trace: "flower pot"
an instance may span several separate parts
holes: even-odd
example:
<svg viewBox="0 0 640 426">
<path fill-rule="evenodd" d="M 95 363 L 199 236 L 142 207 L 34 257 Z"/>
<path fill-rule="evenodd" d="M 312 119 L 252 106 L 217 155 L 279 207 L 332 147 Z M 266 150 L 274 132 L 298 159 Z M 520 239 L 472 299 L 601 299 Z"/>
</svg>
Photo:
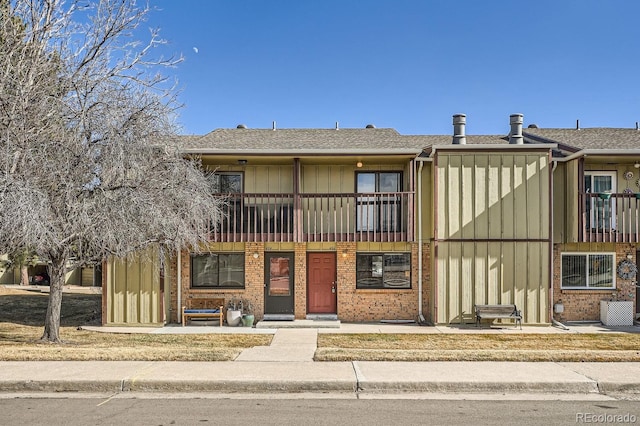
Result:
<svg viewBox="0 0 640 426">
<path fill-rule="evenodd" d="M 228 308 L 226 318 L 228 327 L 229 326 L 237 326 L 241 323 L 242 317 L 242 312 L 239 310 L 235 310 L 229 309 Z"/>
<path fill-rule="evenodd" d="M 611 193 L 598 193 L 599 197 L 603 200 L 607 200 L 610 199 L 611 195 Z"/>
<path fill-rule="evenodd" d="M 246 314 L 242 316 L 242 320 L 243 326 L 248 327 L 252 327 L 255 319 L 253 314 Z"/>
</svg>

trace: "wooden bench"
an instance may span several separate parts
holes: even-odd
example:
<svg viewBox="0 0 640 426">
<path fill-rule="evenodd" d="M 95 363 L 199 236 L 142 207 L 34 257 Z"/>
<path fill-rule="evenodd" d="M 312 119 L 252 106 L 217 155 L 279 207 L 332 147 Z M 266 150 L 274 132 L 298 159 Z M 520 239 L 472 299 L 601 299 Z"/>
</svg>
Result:
<svg viewBox="0 0 640 426">
<path fill-rule="evenodd" d="M 220 325 L 221 327 L 223 325 L 224 311 L 224 299 L 214 298 L 189 298 L 185 300 L 186 305 L 182 307 L 182 326 L 185 326 L 187 322 L 192 319 L 219 319 Z"/>
<path fill-rule="evenodd" d="M 519 325 L 522 330 L 522 318 L 521 311 L 517 310 L 516 305 L 510 304 L 506 305 L 474 305 L 476 320 L 476 326 L 480 326 L 481 319 L 514 319 L 516 327 Z"/>
</svg>

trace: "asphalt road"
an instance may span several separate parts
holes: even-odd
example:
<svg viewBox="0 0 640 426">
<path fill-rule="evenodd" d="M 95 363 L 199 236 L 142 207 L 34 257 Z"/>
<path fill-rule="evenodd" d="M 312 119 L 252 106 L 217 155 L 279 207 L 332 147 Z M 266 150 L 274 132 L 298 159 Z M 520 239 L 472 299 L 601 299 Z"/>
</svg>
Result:
<svg viewBox="0 0 640 426">
<path fill-rule="evenodd" d="M 192 395 L 169 398 L 159 395 L 148 398 L 87 398 L 79 395 L 66 398 L 42 398 L 35 396 L 17 398 L 7 397 L 0 399 L 0 424 L 6 425 L 190 425 L 361 425 L 548 425 L 605 424 L 640 424 L 640 402 L 625 400 L 501 400 L 499 395 L 490 400 L 441 399 L 381 399 L 363 399 L 320 397 L 309 399 L 269 399 L 262 397 L 243 399 L 219 399 Z"/>
</svg>

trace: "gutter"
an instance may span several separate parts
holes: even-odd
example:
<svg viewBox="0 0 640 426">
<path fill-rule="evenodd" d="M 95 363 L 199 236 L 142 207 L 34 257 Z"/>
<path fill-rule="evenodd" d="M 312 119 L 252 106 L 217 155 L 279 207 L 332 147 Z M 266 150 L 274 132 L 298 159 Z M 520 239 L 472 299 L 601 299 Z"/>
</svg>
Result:
<svg viewBox="0 0 640 426">
<path fill-rule="evenodd" d="M 423 151 L 414 149 L 394 149 L 390 148 L 374 149 L 336 149 L 332 150 L 322 149 L 312 149 L 308 150 L 304 149 L 268 150 L 262 149 L 208 149 L 188 148 L 180 150 L 181 153 L 186 154 L 213 155 L 245 155 L 268 156 L 292 155 L 297 156 L 306 155 L 315 156 L 320 155 L 331 156 L 354 155 L 383 155 L 387 156 L 394 155 L 406 155 L 417 156 Z"/>
<path fill-rule="evenodd" d="M 615 155 L 621 155 L 625 156 L 630 155 L 640 155 L 640 150 L 636 149 L 585 149 L 572 154 L 566 157 L 558 158 L 557 157 L 556 161 L 565 162 L 573 160 L 582 157 L 586 157 L 590 155 L 594 156 Z"/>
<path fill-rule="evenodd" d="M 545 150 L 545 151 L 557 149 L 557 144 L 512 144 L 506 143 L 504 144 L 477 144 L 445 145 L 435 145 L 431 147 L 432 150 L 429 157 L 433 157 L 437 150 L 444 151 L 489 151 L 522 150 L 526 151 L 537 150 Z"/>
</svg>

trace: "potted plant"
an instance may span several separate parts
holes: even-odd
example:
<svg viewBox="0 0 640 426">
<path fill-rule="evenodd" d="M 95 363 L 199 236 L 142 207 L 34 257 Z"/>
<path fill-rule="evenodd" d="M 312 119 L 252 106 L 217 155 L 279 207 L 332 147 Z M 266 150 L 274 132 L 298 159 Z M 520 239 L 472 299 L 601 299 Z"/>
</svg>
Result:
<svg viewBox="0 0 640 426">
<path fill-rule="evenodd" d="M 243 301 L 242 305 L 243 311 L 242 316 L 242 320 L 243 326 L 248 327 L 252 327 L 254 323 L 255 318 L 253 313 L 253 309 L 252 305 L 250 301 Z"/>
<path fill-rule="evenodd" d="M 242 319 L 242 301 L 233 298 L 228 302 L 227 307 L 226 320 L 228 326 L 238 326 Z"/>
<path fill-rule="evenodd" d="M 599 197 L 603 200 L 609 200 L 611 197 L 611 193 L 610 191 L 607 191 L 599 193 Z"/>
</svg>

